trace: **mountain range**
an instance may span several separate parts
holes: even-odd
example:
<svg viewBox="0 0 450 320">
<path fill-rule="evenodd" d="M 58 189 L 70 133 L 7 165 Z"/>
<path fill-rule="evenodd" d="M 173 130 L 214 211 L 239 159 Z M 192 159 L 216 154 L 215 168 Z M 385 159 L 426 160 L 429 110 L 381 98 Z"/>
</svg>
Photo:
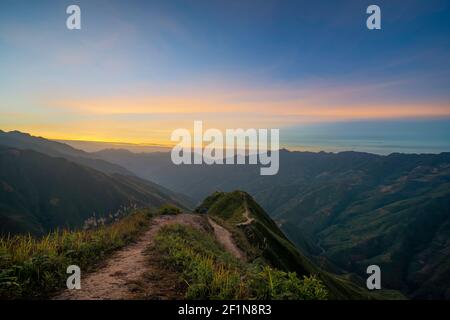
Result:
<svg viewBox="0 0 450 320">
<path fill-rule="evenodd" d="M 360 287 L 367 276 L 365 272 L 368 265 L 377 264 L 382 268 L 382 288 L 398 290 L 409 297 L 421 299 L 436 298 L 450 298 L 450 153 L 432 154 L 393 154 L 386 156 L 355 152 L 324 153 L 280 151 L 280 170 L 277 176 L 260 176 L 257 165 L 215 166 L 202 165 L 180 166 L 172 165 L 169 152 L 137 153 L 115 149 L 90 153 L 77 150 L 67 145 L 17 132 L 0 132 L 0 184 L 0 224 L 2 232 L 43 234 L 49 230 L 60 227 L 81 227 L 94 213 L 98 216 L 108 216 L 127 206 L 156 207 L 169 202 L 183 208 L 192 208 L 195 202 L 211 215 L 224 213 L 210 208 L 209 202 L 230 201 L 225 207 L 240 207 L 239 196 L 220 196 L 218 201 L 211 194 L 216 191 L 244 190 L 252 198 L 246 200 L 256 212 L 269 212 L 260 219 L 272 232 L 267 233 L 267 227 L 249 233 L 266 239 L 279 238 L 270 246 L 274 249 L 281 240 L 283 250 L 273 250 L 271 260 L 279 261 L 281 269 L 296 269 L 300 273 L 314 269 L 326 271 L 333 279 L 336 274 Z M 300 257 L 303 262 L 290 264 Z M 296 258 L 290 255 L 290 251 L 295 252 Z"/>
<path fill-rule="evenodd" d="M 0 145 L 0 235 L 21 234 L 31 234 L 38 238 L 58 229 L 73 230 L 85 228 L 87 223 L 96 223 L 87 227 L 95 227 L 99 224 L 109 224 L 118 221 L 134 209 L 140 207 L 151 210 L 171 204 L 185 210 L 191 204 L 185 201 L 186 197 L 132 174 L 126 175 L 110 172 L 110 168 L 116 168 L 120 172 L 128 172 L 119 165 L 111 165 L 102 159 L 97 161 L 96 156 L 74 150 L 67 146 L 16 132 L 12 132 L 13 139 L 7 139 L 7 146 Z M 233 237 L 247 257 L 248 261 L 264 261 L 263 263 L 288 272 L 295 272 L 300 276 L 318 275 L 328 289 L 331 298 L 342 299 L 367 299 L 380 298 L 386 296 L 403 297 L 394 292 L 371 293 L 344 276 L 338 276 L 324 271 L 298 251 L 264 210 L 245 192 L 236 191 L 228 194 L 222 193 L 215 193 L 204 200 L 196 211 L 215 219 L 233 233 Z M 85 159 L 94 160 L 88 164 L 100 163 L 102 168 L 109 169 L 103 172 L 86 165 Z M 79 157 L 72 158 L 74 154 L 82 155 L 82 164 L 78 163 Z M 10 141 L 20 141 L 16 145 Z"/>
<path fill-rule="evenodd" d="M 95 223 L 99 220 L 111 220 L 126 212 L 130 208 L 139 207 L 156 208 L 169 203 L 184 208 L 192 205 L 186 198 L 152 182 L 139 178 L 120 166 L 92 157 L 88 154 L 66 145 L 16 132 L 6 134 L 2 132 L 0 136 L 0 234 L 30 233 L 36 235 L 43 235 L 58 228 L 82 228 L 89 222 Z"/>
</svg>

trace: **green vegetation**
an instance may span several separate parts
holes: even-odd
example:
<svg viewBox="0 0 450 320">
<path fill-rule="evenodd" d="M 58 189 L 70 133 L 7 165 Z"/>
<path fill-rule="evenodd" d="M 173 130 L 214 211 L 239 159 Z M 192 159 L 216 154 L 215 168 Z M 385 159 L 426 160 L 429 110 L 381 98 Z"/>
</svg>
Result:
<svg viewBox="0 0 450 320">
<path fill-rule="evenodd" d="M 95 230 L 81 231 L 56 231 L 40 239 L 34 238 L 30 235 L 7 236 L 0 239 L 0 299 L 9 299 L 22 298 L 29 299 L 49 297 L 53 293 L 64 286 L 67 277 L 66 270 L 69 265 L 78 265 L 83 271 L 90 270 L 98 262 L 104 259 L 107 255 L 133 241 L 148 227 L 151 214 L 149 210 L 137 210 L 121 220 L 109 226 L 103 226 Z"/>
<path fill-rule="evenodd" d="M 236 259 L 228 253 L 217 243 L 212 235 L 186 226 L 176 225 L 163 227 L 155 239 L 155 248 L 162 256 L 166 265 L 181 274 L 187 286 L 186 299 L 327 299 L 327 291 L 323 284 L 314 276 L 304 277 L 300 280 L 295 273 L 287 273 L 270 267 L 262 263 L 246 263 Z"/>
<path fill-rule="evenodd" d="M 182 212 L 182 210 L 176 206 L 169 204 L 165 204 L 167 205 L 164 205 L 158 209 L 158 213 L 161 215 L 174 215 L 181 214 Z"/>
</svg>

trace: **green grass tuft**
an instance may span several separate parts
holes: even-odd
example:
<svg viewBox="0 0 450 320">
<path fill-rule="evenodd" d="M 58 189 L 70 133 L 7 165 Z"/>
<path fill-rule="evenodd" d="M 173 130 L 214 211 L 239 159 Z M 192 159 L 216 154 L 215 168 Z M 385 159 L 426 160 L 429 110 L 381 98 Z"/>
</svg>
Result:
<svg viewBox="0 0 450 320">
<path fill-rule="evenodd" d="M 167 204 L 162 206 L 158 209 L 158 214 L 163 215 L 177 215 L 182 213 L 182 210 L 178 207 L 171 204 Z"/>
</svg>

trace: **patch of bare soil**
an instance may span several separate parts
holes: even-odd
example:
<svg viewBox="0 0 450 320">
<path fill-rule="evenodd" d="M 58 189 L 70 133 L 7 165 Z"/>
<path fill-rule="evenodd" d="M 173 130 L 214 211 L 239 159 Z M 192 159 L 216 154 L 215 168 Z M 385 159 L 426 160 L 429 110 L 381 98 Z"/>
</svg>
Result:
<svg viewBox="0 0 450 320">
<path fill-rule="evenodd" d="M 222 244 L 224 248 L 234 256 L 239 259 L 242 260 L 246 260 L 246 256 L 245 253 L 240 250 L 236 245 L 232 237 L 232 235 L 229 231 L 212 220 L 212 219 L 208 218 L 208 220 L 209 224 L 213 227 L 215 236 L 218 242 Z"/>
</svg>

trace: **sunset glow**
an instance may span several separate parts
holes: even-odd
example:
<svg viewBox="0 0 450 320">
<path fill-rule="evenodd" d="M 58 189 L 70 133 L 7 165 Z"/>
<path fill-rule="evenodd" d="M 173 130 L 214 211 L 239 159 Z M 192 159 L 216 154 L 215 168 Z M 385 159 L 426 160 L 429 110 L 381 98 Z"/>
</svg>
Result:
<svg viewBox="0 0 450 320">
<path fill-rule="evenodd" d="M 292 4 L 290 9 L 270 1 L 255 10 L 253 2 L 246 2 L 239 6 L 197 3 L 183 11 L 163 2 L 142 2 L 125 6 L 121 1 L 79 1 L 86 18 L 83 30 L 68 32 L 59 14 L 65 10 L 63 3 L 44 1 L 38 6 L 25 1 L 9 2 L 0 14 L 0 130 L 18 130 L 52 139 L 81 140 L 171 145 L 170 134 L 176 128 L 190 128 L 194 120 L 203 120 L 206 126 L 218 128 L 281 128 L 297 125 L 348 121 L 450 118 L 450 68 L 449 61 L 450 45 L 446 37 L 449 27 L 444 12 L 436 11 L 418 1 L 410 5 L 409 10 L 420 13 L 415 19 L 422 33 L 413 38 L 401 6 L 385 3 L 386 10 L 394 14 L 385 16 L 383 31 L 370 33 L 364 27 L 364 5 L 355 3 L 344 11 L 334 3 L 323 9 L 310 4 L 306 11 Z M 209 15 L 205 21 L 192 18 L 207 7 Z M 336 20 L 333 13 L 341 9 L 340 19 Z M 26 13 L 37 12 L 39 17 Z"/>
</svg>

